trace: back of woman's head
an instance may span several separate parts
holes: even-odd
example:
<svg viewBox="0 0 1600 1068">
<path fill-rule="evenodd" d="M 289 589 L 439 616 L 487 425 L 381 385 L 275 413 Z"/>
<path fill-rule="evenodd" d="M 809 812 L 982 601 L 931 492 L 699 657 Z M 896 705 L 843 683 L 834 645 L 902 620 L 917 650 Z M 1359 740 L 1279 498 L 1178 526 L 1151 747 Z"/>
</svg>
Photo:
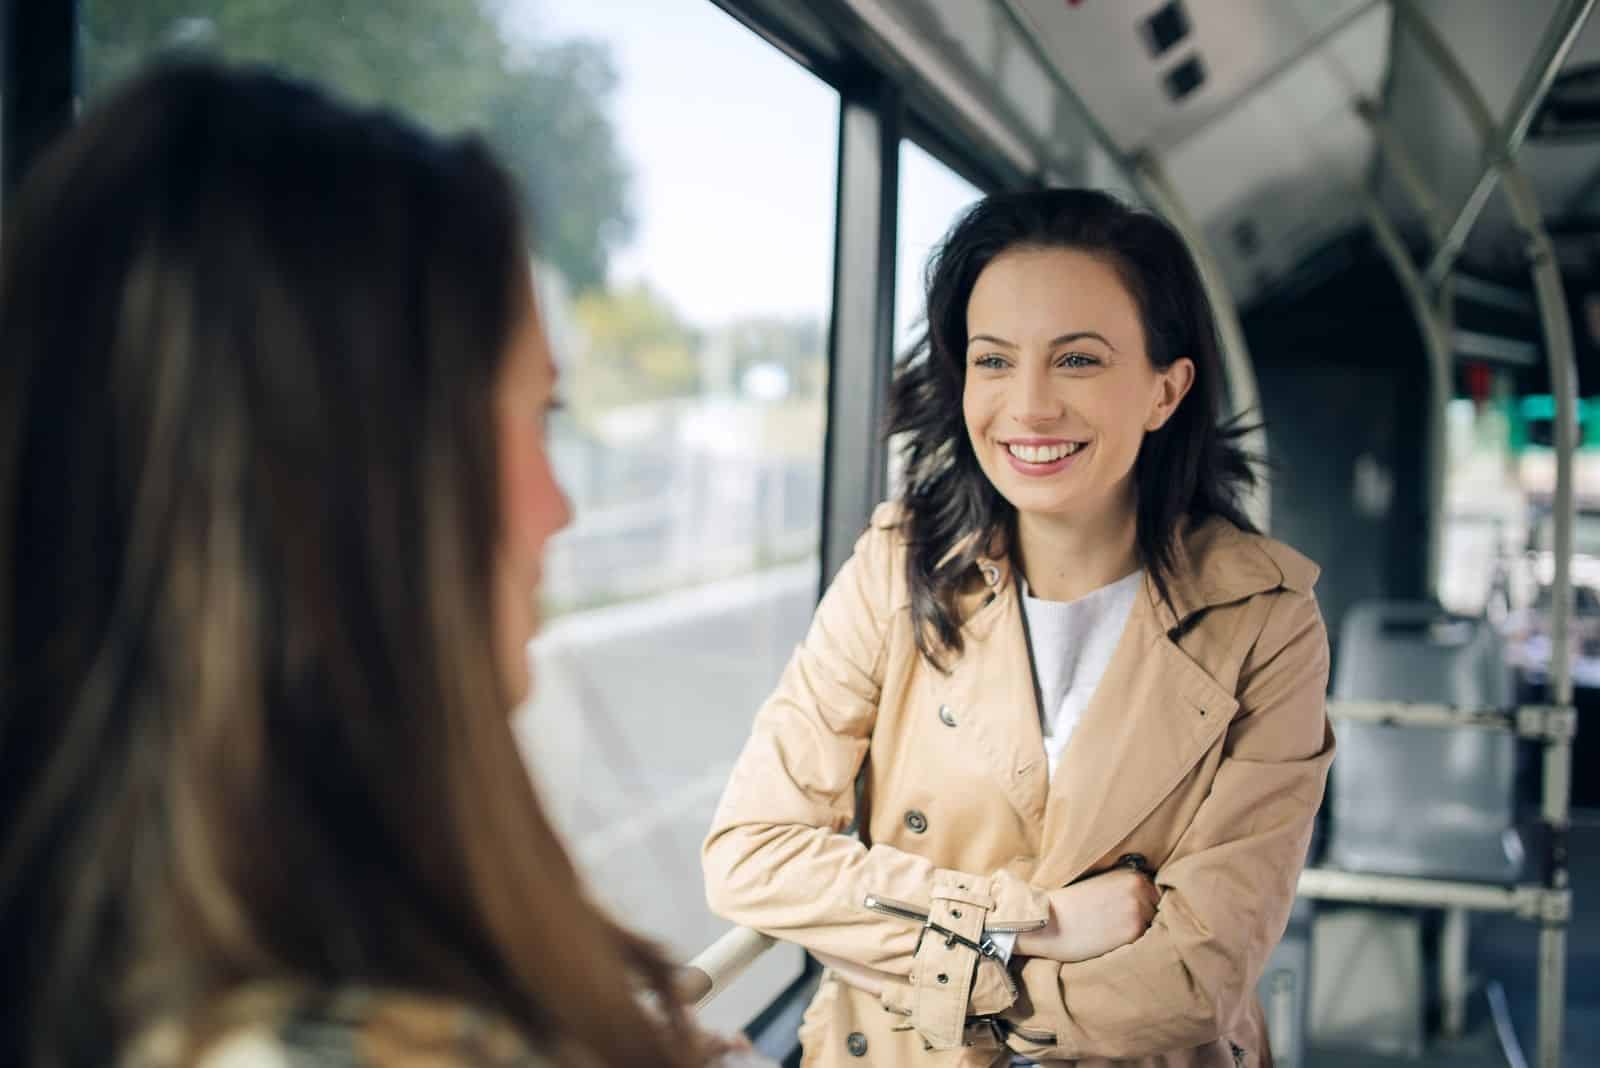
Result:
<svg viewBox="0 0 1600 1068">
<path fill-rule="evenodd" d="M 1194 383 L 1172 417 L 1142 440 L 1134 471 L 1138 553 L 1158 588 L 1165 591 L 1182 522 L 1220 516 L 1245 529 L 1253 529 L 1240 504 L 1256 477 L 1237 441 L 1243 432 L 1218 425 L 1224 381 L 1214 318 L 1196 263 L 1179 234 L 1163 220 L 1098 190 L 1048 189 L 994 195 L 981 200 L 957 221 L 928 262 L 926 277 L 926 333 L 897 368 L 890 403 L 890 432 L 904 435 L 906 528 L 911 545 L 908 573 L 919 644 L 931 660 L 962 647 L 953 598 L 980 556 L 1010 535 L 1015 511 L 983 474 L 964 425 L 962 397 L 968 366 L 968 305 L 979 276 L 996 258 L 1011 251 L 1063 249 L 1089 253 L 1114 269 L 1137 310 L 1150 363 L 1158 371 L 1185 357 L 1194 364 Z"/>
<path fill-rule="evenodd" d="M 93 111 L 43 159 L 6 210 L 0 310 L 0 910 L 7 1004 L 0 1060 L 95 1064 L 155 1015 L 203 1018 L 207 1006 L 243 983 L 366 984 L 458 996 L 499 1012 L 549 1044 L 613 1063 L 679 1063 L 686 1049 L 637 1006 L 638 987 L 664 988 L 665 963 L 593 910 L 537 805 L 511 739 L 504 676 L 493 663 L 492 574 L 499 520 L 493 392 L 509 336 L 531 305 L 519 219 L 506 178 L 476 140 L 438 141 L 391 115 L 355 111 L 273 75 L 186 64 L 148 74 Z"/>
</svg>

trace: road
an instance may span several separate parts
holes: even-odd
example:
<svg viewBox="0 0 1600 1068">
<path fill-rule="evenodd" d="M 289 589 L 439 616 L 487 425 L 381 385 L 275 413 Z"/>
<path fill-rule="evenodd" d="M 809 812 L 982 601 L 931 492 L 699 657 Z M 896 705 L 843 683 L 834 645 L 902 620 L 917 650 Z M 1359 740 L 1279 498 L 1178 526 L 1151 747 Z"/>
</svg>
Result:
<svg viewBox="0 0 1600 1068">
<path fill-rule="evenodd" d="M 652 599 L 561 618 L 533 643 L 535 699 L 516 716 L 517 735 L 544 800 L 602 902 L 628 924 L 661 940 L 676 957 L 686 960 L 729 926 L 705 909 L 698 850 L 720 793 L 757 709 L 770 692 L 809 621 L 816 595 L 818 568 L 813 560 Z M 802 959 L 797 948 L 779 946 L 702 1016 L 709 1025 L 729 1029 L 741 1026 L 799 972 Z"/>
</svg>

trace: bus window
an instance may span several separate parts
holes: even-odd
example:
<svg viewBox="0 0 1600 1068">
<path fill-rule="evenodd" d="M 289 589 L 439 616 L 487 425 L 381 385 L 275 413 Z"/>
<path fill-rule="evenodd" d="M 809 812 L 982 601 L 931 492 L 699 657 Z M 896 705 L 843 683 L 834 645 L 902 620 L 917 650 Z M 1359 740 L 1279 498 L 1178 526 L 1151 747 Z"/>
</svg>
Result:
<svg viewBox="0 0 1600 1068">
<path fill-rule="evenodd" d="M 909 140 L 900 141 L 895 294 L 895 350 L 902 353 L 920 336 L 924 311 L 923 271 L 929 254 L 960 215 L 984 193 L 916 143 Z"/>
<path fill-rule="evenodd" d="M 592 4 L 584 0 L 344 5 L 302 0 L 274 3 L 269 19 L 252 0 L 207 0 L 157 5 L 87 0 L 82 5 L 81 93 L 93 96 L 162 50 L 197 50 L 313 78 L 358 101 L 397 107 L 441 131 L 482 130 L 514 173 L 535 221 L 536 275 L 543 313 L 561 366 L 565 410 L 552 426 L 552 454 L 577 516 L 546 557 L 547 627 L 534 646 L 536 694 L 517 724 L 544 799 L 599 896 L 624 920 L 687 960 L 727 928 L 705 908 L 698 843 L 755 713 L 806 628 L 816 596 L 839 108 L 837 93 L 705 0 Z M 792 945 L 768 954 L 702 1017 L 711 1027 L 740 1028 L 801 973 L 804 956 Z"/>
<path fill-rule="evenodd" d="M 573 305 L 582 346 L 571 353 L 569 422 L 558 467 L 578 506 L 578 523 L 556 543 L 545 570 L 562 615 L 536 645 L 540 687 L 522 726 L 542 783 L 596 888 L 624 918 L 688 959 L 727 929 L 705 906 L 699 845 L 752 719 L 808 625 L 820 577 L 820 515 L 839 113 L 837 93 L 705 0 L 595 4 L 585 0 L 540 0 L 510 6 L 526 15 L 527 31 L 592 42 L 610 53 L 615 77 L 612 119 L 628 175 L 630 237 L 619 245 L 605 283 L 580 291 Z M 802 972 L 804 953 L 788 944 L 764 956 L 701 1016 L 712 1027 L 741 1028 Z"/>
<path fill-rule="evenodd" d="M 984 193 L 916 143 L 907 139 L 900 141 L 898 207 L 896 232 L 895 319 L 894 349 L 897 355 L 905 353 L 921 336 L 924 326 L 924 268 L 931 252 L 960 215 Z M 902 468 L 895 441 L 891 441 L 888 458 L 888 484 L 891 497 L 901 490 Z"/>
</svg>

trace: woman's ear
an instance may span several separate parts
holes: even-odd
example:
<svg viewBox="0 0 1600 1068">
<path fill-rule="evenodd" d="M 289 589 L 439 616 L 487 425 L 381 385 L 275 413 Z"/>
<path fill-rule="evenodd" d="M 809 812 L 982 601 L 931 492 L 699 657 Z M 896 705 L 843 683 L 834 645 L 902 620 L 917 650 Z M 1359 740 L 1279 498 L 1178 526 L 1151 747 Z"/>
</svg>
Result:
<svg viewBox="0 0 1600 1068">
<path fill-rule="evenodd" d="M 1158 372 L 1158 389 L 1155 400 L 1145 425 L 1147 432 L 1158 430 L 1169 420 L 1193 385 L 1195 377 L 1195 366 L 1193 361 L 1185 356 L 1175 360 L 1166 368 Z"/>
</svg>

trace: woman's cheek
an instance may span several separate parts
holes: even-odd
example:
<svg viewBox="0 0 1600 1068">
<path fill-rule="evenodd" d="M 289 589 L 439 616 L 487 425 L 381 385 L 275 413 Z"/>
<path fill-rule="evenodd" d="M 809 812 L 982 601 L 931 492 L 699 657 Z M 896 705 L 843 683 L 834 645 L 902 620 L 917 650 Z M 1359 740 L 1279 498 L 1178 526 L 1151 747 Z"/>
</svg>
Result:
<svg viewBox="0 0 1600 1068">
<path fill-rule="evenodd" d="M 501 451 L 503 536 L 507 543 L 505 547 L 512 559 L 520 563 L 537 552 L 540 472 L 541 467 L 547 467 L 542 456 L 543 451 L 535 431 L 527 418 L 502 418 Z"/>
</svg>

